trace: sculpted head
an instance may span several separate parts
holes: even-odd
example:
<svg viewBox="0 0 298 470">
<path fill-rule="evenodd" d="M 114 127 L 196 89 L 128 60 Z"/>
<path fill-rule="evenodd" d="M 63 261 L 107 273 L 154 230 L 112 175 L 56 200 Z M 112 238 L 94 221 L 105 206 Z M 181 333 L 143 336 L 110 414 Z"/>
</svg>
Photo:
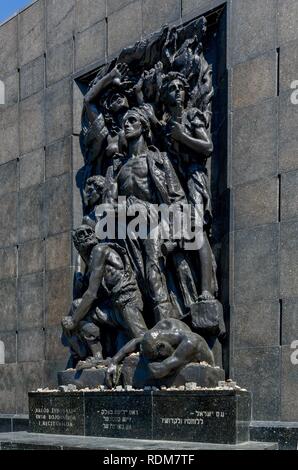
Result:
<svg viewBox="0 0 298 470">
<path fill-rule="evenodd" d="M 184 75 L 178 72 L 171 72 L 165 76 L 162 83 L 161 92 L 161 98 L 164 103 L 170 107 L 174 107 L 178 104 L 184 106 L 187 100 L 189 87 L 187 80 Z"/>
<path fill-rule="evenodd" d="M 112 93 L 109 97 L 107 101 L 107 106 L 109 110 L 113 113 L 117 113 L 122 110 L 124 109 L 124 110 L 129 108 L 128 101 L 125 95 L 119 91 L 117 91 Z"/>
<path fill-rule="evenodd" d="M 105 178 L 102 176 L 98 175 L 87 178 L 85 187 L 83 191 L 83 196 L 84 204 L 89 207 L 92 208 L 97 204 L 101 202 L 103 191 L 105 183 Z"/>
<path fill-rule="evenodd" d="M 97 238 L 96 238 L 94 229 L 88 225 L 82 225 L 72 232 L 72 237 L 74 245 L 77 250 L 81 255 L 92 249 L 98 242 Z"/>
<path fill-rule="evenodd" d="M 125 136 L 127 140 L 136 139 L 142 135 L 144 135 L 146 141 L 149 139 L 151 134 L 150 127 L 150 122 L 148 117 L 144 111 L 138 108 L 132 108 L 124 115 L 123 120 L 123 125 Z"/>
<path fill-rule="evenodd" d="M 141 351 L 144 357 L 148 359 L 150 362 L 157 361 L 162 361 L 173 354 L 174 350 L 172 346 L 166 341 L 162 341 L 157 338 L 153 333 L 149 331 L 144 336 L 141 345 Z"/>
</svg>

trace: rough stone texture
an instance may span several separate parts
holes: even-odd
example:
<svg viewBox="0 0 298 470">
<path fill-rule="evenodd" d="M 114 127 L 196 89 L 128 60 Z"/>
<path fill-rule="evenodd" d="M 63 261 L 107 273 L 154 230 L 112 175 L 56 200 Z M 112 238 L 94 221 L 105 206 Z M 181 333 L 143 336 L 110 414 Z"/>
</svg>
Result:
<svg viewBox="0 0 298 470">
<path fill-rule="evenodd" d="M 76 0 L 76 21 L 75 23 L 76 27 L 76 31 L 79 32 L 84 30 L 88 28 L 98 21 L 104 19 L 106 15 L 106 0 Z"/>
<path fill-rule="evenodd" d="M 20 103 L 20 151 L 21 155 L 32 152 L 31 151 L 41 147 L 44 143 L 44 134 L 45 130 L 44 121 L 44 92 L 40 90 L 40 92 L 27 98 Z M 27 124 L 31 122 L 31 126 Z"/>
<path fill-rule="evenodd" d="M 4 109 L 0 109 L 0 138 L 1 142 L 0 153 L 0 164 L 5 163 L 18 157 L 19 149 L 19 144 L 18 121 L 18 106 L 17 104 L 10 107 Z"/>
<path fill-rule="evenodd" d="M 0 227 L 0 246 L 2 247 L 15 245 L 17 241 L 17 199 L 18 195 L 16 191 L 5 195 L 0 198 L 0 218 L 1 222 Z"/>
<path fill-rule="evenodd" d="M 141 38 L 142 32 L 142 14 L 141 1 L 139 0 L 130 3 L 120 10 L 117 10 L 108 17 L 108 55 L 116 54 L 118 52 L 124 47 L 132 44 Z"/>
<path fill-rule="evenodd" d="M 69 174 L 65 174 L 60 176 L 51 178 L 46 181 L 45 207 L 46 231 L 47 236 L 66 231 L 71 228 L 71 180 Z"/>
<path fill-rule="evenodd" d="M 277 150 L 276 139 L 277 117 L 276 119 L 277 108 L 275 100 L 271 100 L 256 106 L 238 110 L 233 113 L 233 119 L 232 123 L 233 129 L 232 154 L 232 180 L 234 185 L 251 181 L 273 175 L 277 174 Z"/>
<path fill-rule="evenodd" d="M 4 365 L 0 365 L 0 372 L 1 376 L 0 387 L 0 408 L 2 413 L 16 413 L 16 398 L 17 368 L 17 364 L 6 364 Z"/>
<path fill-rule="evenodd" d="M 71 237 L 69 232 L 54 236 L 48 237 L 46 241 L 46 269 L 49 270 L 57 269 L 70 266 Z"/>
<path fill-rule="evenodd" d="M 14 160 L 2 165 L 0 165 L 0 198 L 9 192 L 18 190 L 17 189 L 17 162 L 18 161 Z"/>
<path fill-rule="evenodd" d="M 290 98 L 290 93 L 293 91 L 291 90 L 280 96 L 279 103 L 279 133 L 278 137 L 279 143 L 279 165 L 281 170 L 298 169 L 297 148 L 297 138 L 296 138 L 298 131 L 298 106 L 291 103 Z"/>
<path fill-rule="evenodd" d="M 59 82 L 46 89 L 46 112 L 45 116 L 46 132 L 46 139 L 47 145 L 67 135 L 71 134 L 72 124 L 72 105 L 71 82 L 68 78 Z"/>
<path fill-rule="evenodd" d="M 74 31 L 75 21 L 75 4 L 76 0 L 47 0 L 46 5 L 47 24 L 46 28 L 47 36 L 47 47 L 51 47 L 55 45 L 60 44 L 66 40 L 72 37 Z"/>
<path fill-rule="evenodd" d="M 20 276 L 31 273 L 43 271 L 45 265 L 44 240 L 34 240 L 18 246 L 18 273 Z"/>
<path fill-rule="evenodd" d="M 45 162 L 45 156 L 44 147 L 34 151 L 29 154 L 25 155 L 20 158 L 19 165 L 19 173 L 20 189 L 24 189 L 44 182 L 44 176 L 45 168 L 44 170 Z"/>
<path fill-rule="evenodd" d="M 18 331 L 23 330 L 28 330 L 39 327 L 41 329 L 44 325 L 44 303 L 43 299 L 44 285 L 44 278 L 43 273 L 34 273 L 18 278 L 17 290 L 18 304 Z M 38 360 L 36 356 L 36 360 Z"/>
<path fill-rule="evenodd" d="M 143 17 L 143 34 L 146 35 L 157 30 L 166 23 L 171 23 L 179 20 L 181 11 L 181 0 L 166 0 L 159 2 L 158 7 L 158 15 L 156 8 L 157 7 L 156 0 L 144 0 L 142 5 Z"/>
<path fill-rule="evenodd" d="M 297 191 L 298 181 L 298 171 L 293 171 L 286 173 L 282 174 L 281 181 L 281 219 L 284 220 L 294 218 L 298 218 L 298 195 Z"/>
<path fill-rule="evenodd" d="M 20 191 L 18 215 L 19 239 L 20 242 L 41 238 L 44 236 L 44 188 L 42 184 L 38 186 L 32 186 L 29 188 Z"/>
<path fill-rule="evenodd" d="M 18 18 L 15 17 L 1 26 L 0 29 L 0 39 L 1 47 L 0 52 L 1 74 L 3 74 L 3 78 L 9 75 L 13 72 L 16 72 L 18 65 L 18 41 L 17 43 L 18 36 L 17 32 L 18 28 Z"/>
<path fill-rule="evenodd" d="M 271 224 L 273 225 L 262 226 L 254 229 L 237 231 L 235 234 L 234 253 L 234 301 L 238 303 L 269 299 L 274 299 L 278 298 L 278 261 L 276 255 L 278 247 L 278 224 Z"/>
<path fill-rule="evenodd" d="M 198 8 L 201 8 L 199 9 L 206 7 L 206 10 L 208 10 L 209 2 L 209 0 L 182 0 L 182 16 L 188 15 L 191 13 L 196 14 Z"/>
<path fill-rule="evenodd" d="M 260 56 L 252 60 L 236 65 L 233 69 L 233 87 L 232 91 L 233 101 L 233 108 L 239 108 L 256 104 L 260 101 L 275 96 L 276 88 L 276 52 L 271 52 L 265 55 Z"/>
<path fill-rule="evenodd" d="M 43 55 L 36 59 L 31 62 L 26 64 L 20 70 L 20 99 L 22 100 L 33 94 L 38 92 L 44 88 L 44 78 L 45 60 Z"/>
<path fill-rule="evenodd" d="M 232 51 L 234 63 L 240 62 L 246 60 L 250 57 L 253 57 L 267 50 L 274 49 L 276 38 L 276 0 L 238 0 L 232 3 L 232 33 L 233 49 Z"/>
<path fill-rule="evenodd" d="M 28 362 L 38 362 L 44 360 L 44 330 L 35 328 L 31 328 L 28 330 L 24 330 L 18 331 L 17 340 L 17 363 Z"/>
<path fill-rule="evenodd" d="M 292 421 L 290 422 L 298 421 L 298 407 L 297 398 L 298 376 L 298 363 L 297 365 L 298 355 L 297 351 L 298 349 L 298 345 L 297 343 L 295 349 L 288 346 L 282 346 L 281 351 L 281 420 Z"/>
<path fill-rule="evenodd" d="M 114 12 L 121 9 L 130 3 L 134 2 L 136 0 L 111 0 L 107 1 L 107 14 L 108 16 L 112 14 Z"/>
<path fill-rule="evenodd" d="M 241 387 L 247 388 L 252 392 L 253 416 L 255 420 L 278 420 L 280 416 L 280 386 L 279 382 L 280 372 L 280 347 L 272 347 L 270 348 L 234 348 L 234 366 L 233 377 Z"/>
<path fill-rule="evenodd" d="M 61 44 L 56 45 L 49 49 L 47 53 L 46 66 L 46 75 L 47 85 L 49 86 L 58 81 L 70 75 L 73 71 L 73 40 L 69 38 L 69 40 Z"/>
<path fill-rule="evenodd" d="M 273 178 L 271 179 L 264 179 L 251 183 L 239 186 L 236 187 L 234 194 L 234 211 L 235 229 L 241 229 L 269 223 L 273 223 L 278 221 L 278 178 Z"/>
<path fill-rule="evenodd" d="M 2 80 L 4 81 L 5 85 L 5 102 L 6 106 L 10 106 L 18 102 L 19 96 L 19 72 L 17 71 L 5 78 L 2 75 Z"/>
<path fill-rule="evenodd" d="M 292 342 L 297 340 L 298 322 L 298 303 L 297 299 L 284 299 L 282 305 L 282 345 L 291 345 Z"/>
<path fill-rule="evenodd" d="M 291 83 L 295 80 L 297 80 L 296 73 L 298 65 L 298 52 L 297 47 L 298 45 L 296 40 L 294 43 L 287 44 L 280 47 L 280 68 L 279 72 L 280 82 L 280 91 L 284 92 L 285 91 L 289 90 Z"/>
<path fill-rule="evenodd" d="M 28 8 L 19 14 L 19 51 L 20 65 L 23 65 L 29 62 L 43 54 L 45 46 L 45 39 L 44 35 L 45 29 L 44 4 L 44 0 L 40 0 Z"/>
<path fill-rule="evenodd" d="M 18 380 L 16 386 L 16 413 L 28 413 L 28 391 L 37 389 L 43 386 L 43 362 L 41 361 L 40 363 L 36 362 L 29 362 L 17 364 L 17 374 Z"/>
<path fill-rule="evenodd" d="M 45 354 L 45 358 L 47 361 L 60 360 L 64 359 L 66 364 L 68 358 L 68 354 L 67 350 L 61 343 L 61 326 L 47 327 L 46 331 Z"/>
<path fill-rule="evenodd" d="M 16 288 L 16 279 L 9 279 L 7 280 L 2 280 L 0 286 L 0 302 L 1 306 L 0 327 L 0 331 L 9 331 L 16 330 L 17 320 L 17 311 Z"/>
<path fill-rule="evenodd" d="M 17 355 L 16 353 L 17 349 L 16 344 L 16 338 L 17 336 L 15 331 L 10 331 L 12 332 L 0 332 L 0 340 L 3 341 L 5 348 L 5 357 L 4 355 L 5 364 L 8 364 L 15 363 L 17 359 Z"/>
<path fill-rule="evenodd" d="M 10 248 L 8 248 L 0 249 L 0 280 L 8 278 L 12 278 L 16 276 L 17 270 L 17 249 L 14 247 Z"/>
<path fill-rule="evenodd" d="M 46 274 L 46 327 L 52 326 L 56 326 L 60 327 L 62 317 L 68 315 L 71 299 L 71 289 L 70 282 L 71 278 L 69 269 L 61 269 L 57 270 L 49 271 Z M 52 360 L 56 359 L 54 355 L 52 355 Z"/>
<path fill-rule="evenodd" d="M 66 138 L 58 141 L 50 145 L 46 149 L 46 164 L 45 173 L 47 179 L 53 176 L 58 176 L 70 171 L 71 171 L 71 137 Z"/>
<path fill-rule="evenodd" d="M 80 88 L 76 82 L 77 81 L 73 81 L 73 134 L 75 134 L 79 135 L 81 131 L 81 115 L 83 104 L 83 94 Z M 83 158 L 82 156 L 81 154 L 81 158 Z"/>
<path fill-rule="evenodd" d="M 278 0 L 278 12 L 277 16 L 278 28 L 278 43 L 283 44 L 289 41 L 292 41 L 298 38 L 298 35 L 296 19 L 298 15 L 298 5 L 296 0 Z"/>
<path fill-rule="evenodd" d="M 280 269 L 280 289 L 282 297 L 294 297 L 298 295 L 298 285 L 297 281 L 298 275 L 298 221 L 292 221 L 294 222 L 282 223 L 281 226 L 281 230 Z"/>
<path fill-rule="evenodd" d="M 239 304 L 232 307 L 232 317 L 233 319 L 232 332 L 234 340 L 234 346 L 237 348 L 270 347 L 279 345 L 279 305 L 278 301 L 270 302 L 257 301 L 251 303 Z"/>
<path fill-rule="evenodd" d="M 82 68 L 87 65 L 97 61 L 105 58 L 106 44 L 106 24 L 105 20 L 103 20 L 86 30 L 82 32 L 77 34 L 76 38 L 75 47 L 75 69 L 77 70 Z"/>
</svg>

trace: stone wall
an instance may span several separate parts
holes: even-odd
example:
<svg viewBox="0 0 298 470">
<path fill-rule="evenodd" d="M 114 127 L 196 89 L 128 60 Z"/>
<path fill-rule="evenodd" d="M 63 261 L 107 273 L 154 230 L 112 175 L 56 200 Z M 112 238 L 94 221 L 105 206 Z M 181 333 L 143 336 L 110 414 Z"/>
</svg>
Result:
<svg viewBox="0 0 298 470">
<path fill-rule="evenodd" d="M 225 298 L 231 330 L 230 375 L 254 394 L 254 420 L 298 420 L 297 390 L 298 366 L 292 365 L 290 359 L 292 341 L 298 338 L 298 236 L 298 201 L 296 188 L 298 176 L 297 143 L 298 106 L 290 104 L 290 83 L 296 79 L 298 35 L 296 24 L 298 5 L 296 0 L 120 0 L 39 0 L 0 27 L 0 77 L 6 84 L 6 106 L 0 107 L 0 296 L 1 302 L 0 339 L 5 345 L 5 364 L 0 366 L 0 413 L 24 413 L 27 409 L 27 390 L 54 384 L 56 371 L 65 367 L 67 352 L 60 344 L 60 319 L 67 311 L 71 296 L 74 257 L 69 231 L 81 221 L 80 199 L 76 180 L 77 172 L 83 163 L 78 144 L 82 95 L 75 80 L 109 60 L 123 48 L 159 28 L 165 22 L 172 24 L 185 21 L 226 4 L 227 62 L 228 95 L 227 124 L 218 127 L 217 132 L 227 128 L 227 163 L 223 169 L 223 203 L 230 208 L 229 225 L 222 242 L 221 276 L 225 284 Z M 226 135 L 219 140 L 224 146 Z"/>
</svg>

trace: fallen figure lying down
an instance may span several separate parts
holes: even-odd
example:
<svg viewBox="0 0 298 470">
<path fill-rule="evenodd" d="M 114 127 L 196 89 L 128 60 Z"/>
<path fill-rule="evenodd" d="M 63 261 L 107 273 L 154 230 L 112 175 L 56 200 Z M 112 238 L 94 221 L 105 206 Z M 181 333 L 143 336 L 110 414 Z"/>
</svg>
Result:
<svg viewBox="0 0 298 470">
<path fill-rule="evenodd" d="M 204 338 L 197 334 L 192 332 L 190 328 L 183 322 L 179 320 L 170 318 L 159 321 L 156 325 L 141 336 L 130 341 L 118 351 L 114 357 L 108 360 L 98 362 L 97 365 L 108 365 L 106 373 L 106 385 L 111 388 L 115 385 L 118 372 L 118 365 L 128 356 L 133 353 L 139 352 L 148 364 L 152 378 L 159 379 L 166 377 L 190 363 L 196 363 L 205 362 L 214 367 L 214 358 L 213 354 Z"/>
</svg>

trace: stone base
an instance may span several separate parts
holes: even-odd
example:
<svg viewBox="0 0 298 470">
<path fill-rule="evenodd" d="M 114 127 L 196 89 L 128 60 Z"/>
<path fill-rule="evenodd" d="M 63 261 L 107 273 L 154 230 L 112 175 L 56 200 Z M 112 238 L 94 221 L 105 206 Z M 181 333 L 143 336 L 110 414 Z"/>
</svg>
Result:
<svg viewBox="0 0 298 470">
<path fill-rule="evenodd" d="M 251 398 L 248 392 L 235 389 L 211 389 L 192 391 L 128 391 L 50 392 L 29 392 L 29 402 L 30 432 L 94 436 L 104 437 L 165 440 L 233 444 L 249 441 L 249 425 L 251 417 Z"/>
<path fill-rule="evenodd" d="M 219 381 L 225 381 L 225 374 L 223 369 L 202 364 L 191 363 L 186 366 L 176 373 L 163 379 L 152 379 L 149 371 L 146 365 L 138 355 L 131 355 L 124 360 L 118 384 L 124 386 L 129 385 L 136 389 L 141 389 L 146 386 L 167 387 L 177 387 L 182 386 L 189 382 L 193 383 L 200 387 L 213 388 L 217 386 Z M 71 369 L 64 371 L 58 373 L 58 385 L 67 385 L 71 384 L 76 385 L 79 389 L 88 387 L 95 388 L 105 384 L 105 375 L 106 367 L 102 367 L 95 369 L 85 369 L 78 371 Z"/>
<path fill-rule="evenodd" d="M 124 439 L 97 437 L 75 436 L 64 436 L 52 434 L 37 434 L 24 432 L 8 433 L 0 433 L 0 450 L 93 450 L 100 451 L 115 450 L 122 451 L 151 450 L 155 451 L 162 450 L 167 451 L 172 450 L 178 453 L 182 450 L 190 450 L 188 451 L 201 450 L 275 450 L 279 447 L 275 443 L 255 442 L 246 442 L 232 445 L 224 444 L 194 443 L 179 441 L 168 441 Z M 203 460 L 200 453 L 199 463 Z M 229 453 L 229 459 L 231 458 Z"/>
</svg>

